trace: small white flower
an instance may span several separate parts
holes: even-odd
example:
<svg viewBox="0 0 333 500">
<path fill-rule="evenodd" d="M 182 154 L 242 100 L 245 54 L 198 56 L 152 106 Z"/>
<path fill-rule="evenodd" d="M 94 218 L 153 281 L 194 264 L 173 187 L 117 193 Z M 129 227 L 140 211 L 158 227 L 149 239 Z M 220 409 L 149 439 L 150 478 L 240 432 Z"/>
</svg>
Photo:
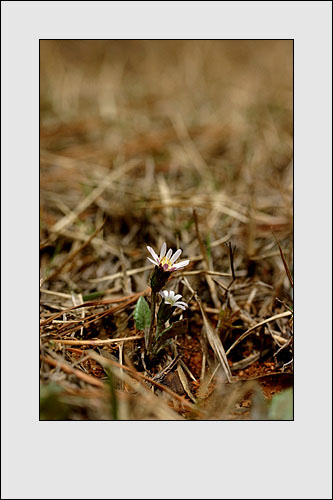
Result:
<svg viewBox="0 0 333 500">
<path fill-rule="evenodd" d="M 165 303 L 167 303 L 171 305 L 171 306 L 178 307 L 184 310 L 189 306 L 184 302 L 178 300 L 183 296 L 179 294 L 175 295 L 175 292 L 171 290 L 171 291 L 164 290 L 160 292 L 159 292 L 162 297 L 163 299 L 164 297 Z"/>
<path fill-rule="evenodd" d="M 167 247 L 165 241 L 161 247 L 160 256 L 158 256 L 154 250 L 149 246 L 147 246 L 148 251 L 149 251 L 153 258 L 148 257 L 148 260 L 154 264 L 160 267 L 167 272 L 171 272 L 184 267 L 189 264 L 190 261 L 188 260 L 183 261 L 177 264 L 174 263 L 179 257 L 183 251 L 179 248 L 172 256 L 172 249 L 170 249 L 166 253 Z"/>
</svg>

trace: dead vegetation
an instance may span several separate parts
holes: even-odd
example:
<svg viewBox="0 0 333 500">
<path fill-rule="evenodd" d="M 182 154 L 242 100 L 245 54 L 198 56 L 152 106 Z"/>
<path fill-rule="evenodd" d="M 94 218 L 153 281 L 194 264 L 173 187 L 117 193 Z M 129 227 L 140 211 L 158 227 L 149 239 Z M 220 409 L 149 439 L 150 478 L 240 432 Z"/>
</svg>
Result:
<svg viewBox="0 0 333 500">
<path fill-rule="evenodd" d="M 273 395 L 293 385 L 292 287 L 293 251 L 293 182 L 292 41 L 41 41 L 40 80 L 41 121 L 40 126 L 40 323 L 41 395 L 40 418 L 52 420 L 241 419 L 291 418 L 287 399 L 287 414 L 282 400 L 281 412 L 270 404 Z M 165 240 L 172 249 L 181 248 L 191 264 L 170 276 L 168 287 L 181 294 L 190 306 L 183 315 L 188 321 L 187 331 L 172 341 L 149 366 L 143 361 L 144 334 L 136 329 L 132 313 L 138 298 L 150 298 L 149 277 L 154 266 L 148 262 L 147 244 L 158 249 Z M 181 317 L 177 309 L 172 320 Z"/>
</svg>

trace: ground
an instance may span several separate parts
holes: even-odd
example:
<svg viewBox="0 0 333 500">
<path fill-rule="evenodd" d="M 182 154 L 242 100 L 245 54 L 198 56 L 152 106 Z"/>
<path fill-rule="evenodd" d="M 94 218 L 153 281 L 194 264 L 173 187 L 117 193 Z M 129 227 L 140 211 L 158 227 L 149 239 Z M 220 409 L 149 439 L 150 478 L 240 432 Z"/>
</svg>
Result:
<svg viewBox="0 0 333 500">
<path fill-rule="evenodd" d="M 171 419 L 292 419 L 293 355 L 293 53 L 292 41 L 49 41 L 41 41 L 40 78 L 40 234 L 41 399 L 40 418 L 50 420 Z M 147 244 L 158 253 L 164 240 L 171 249 L 182 248 L 181 260 L 190 259 L 188 266 L 172 273 L 165 287 L 180 294 L 188 306 L 187 310 L 176 309 L 170 321 L 187 319 L 187 330 L 176 337 L 154 358 L 145 353 L 144 333 L 134 321 L 134 310 L 140 296 L 150 303 L 153 266 L 148 260 Z"/>
</svg>

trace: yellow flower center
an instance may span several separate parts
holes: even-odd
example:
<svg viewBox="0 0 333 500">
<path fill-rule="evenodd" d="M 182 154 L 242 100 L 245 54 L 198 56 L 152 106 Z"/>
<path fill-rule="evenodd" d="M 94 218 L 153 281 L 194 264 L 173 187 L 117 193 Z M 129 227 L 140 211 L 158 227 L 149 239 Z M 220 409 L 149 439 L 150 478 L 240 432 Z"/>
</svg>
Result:
<svg viewBox="0 0 333 500">
<path fill-rule="evenodd" d="M 160 260 L 160 264 L 163 268 L 164 267 L 166 263 L 168 267 L 168 268 L 172 267 L 172 262 L 171 264 L 170 258 L 169 260 L 166 256 L 164 257 Z"/>
</svg>

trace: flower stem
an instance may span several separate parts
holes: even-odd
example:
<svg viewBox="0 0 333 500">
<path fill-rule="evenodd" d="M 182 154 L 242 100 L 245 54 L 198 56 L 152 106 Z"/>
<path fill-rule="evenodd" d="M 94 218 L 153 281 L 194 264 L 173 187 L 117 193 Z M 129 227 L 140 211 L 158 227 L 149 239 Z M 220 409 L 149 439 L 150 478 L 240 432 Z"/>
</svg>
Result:
<svg viewBox="0 0 333 500">
<path fill-rule="evenodd" d="M 150 353 L 153 336 L 153 330 L 155 322 L 155 318 L 156 302 L 157 294 L 156 292 L 152 290 L 151 295 L 151 317 L 149 329 L 148 334 L 147 343 L 146 347 L 148 352 Z"/>
</svg>

